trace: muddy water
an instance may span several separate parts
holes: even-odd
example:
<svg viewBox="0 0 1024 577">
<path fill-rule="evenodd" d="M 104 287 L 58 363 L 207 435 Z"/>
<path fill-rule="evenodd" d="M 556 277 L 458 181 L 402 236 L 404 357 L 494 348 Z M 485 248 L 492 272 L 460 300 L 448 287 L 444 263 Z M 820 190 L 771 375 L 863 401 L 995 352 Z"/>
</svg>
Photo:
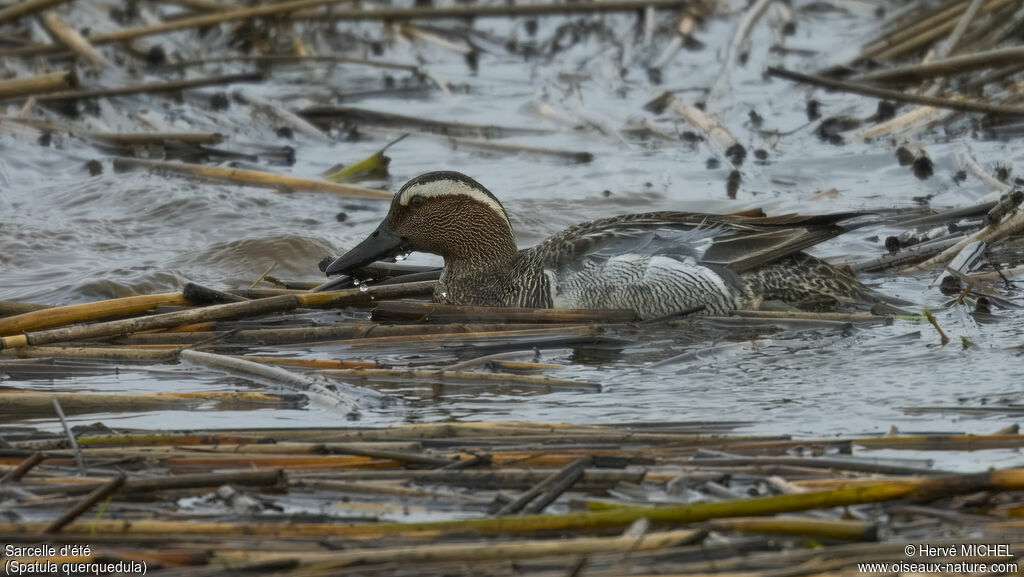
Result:
<svg viewBox="0 0 1024 577">
<path fill-rule="evenodd" d="M 474 26 L 487 34 L 478 72 L 459 54 L 429 43 L 389 42 L 380 58 L 411 63 L 421 61 L 431 73 L 456 87 L 449 96 L 427 86 L 421 94 L 358 96 L 385 87 L 385 76 L 410 83 L 406 73 L 357 66 L 280 66 L 268 82 L 246 87 L 291 108 L 338 103 L 434 119 L 551 129 L 551 135 L 510 137 L 508 142 L 593 153 L 594 161 L 578 165 L 555 157 L 484 152 L 414 135 L 393 147 L 390 179 L 367 184 L 396 188 L 420 172 L 444 169 L 466 172 L 502 198 L 524 247 L 581 220 L 649 210 L 734 211 L 758 206 L 772 213 L 891 209 L 919 206 L 923 199 L 935 208 L 969 205 L 992 190 L 976 177 L 956 183 L 954 154 L 969 149 L 985 164 L 1020 167 L 1024 154 L 1018 142 L 1000 140 L 972 127 L 969 119 L 921 133 L 908 142 L 924 146 L 934 162 L 934 175 L 923 180 L 898 164 L 891 141 L 833 146 L 819 140 L 805 110 L 808 97 L 819 99 L 824 116 L 871 117 L 877 104 L 871 99 L 808 89 L 761 75 L 768 64 L 812 71 L 848 59 L 875 30 L 877 18 L 866 4 L 847 2 L 832 10 L 822 3 L 796 2 L 797 33 L 783 38 L 771 11 L 753 32 L 749 61 L 731 72 L 726 91 L 707 105 L 749 150 L 736 198 L 727 196 L 728 163 L 712 163 L 708 144 L 640 137 L 619 131 L 633 118 L 646 117 L 669 136 L 692 130 L 669 112 L 655 118 L 642 105 L 668 87 L 687 103 L 706 100 L 702 89 L 714 83 L 739 13 L 710 18 L 696 35 L 704 48 L 680 51 L 662 70 L 662 86 L 651 85 L 645 67 L 667 44 L 670 21 L 644 46 L 632 14 L 600 18 L 609 37 L 586 36 L 553 57 L 527 58 L 504 51 L 505 38 L 543 46 L 569 18 L 541 18 L 534 37 L 521 20 L 481 19 Z M 1024 369 L 1020 353 L 1005 348 L 1024 343 L 1024 312 L 999 310 L 993 322 L 979 325 L 958 310 L 940 310 L 946 298 L 929 286 L 935 274 L 894 274 L 863 279 L 880 290 L 933 310 L 955 343 L 942 348 L 932 327 L 900 320 L 888 326 L 788 330 L 751 343 L 693 341 L 680 327 L 619 351 L 544 350 L 544 359 L 569 365 L 554 375 L 602 384 L 602 393 L 382 384 L 381 388 L 404 399 L 395 409 L 363 415 L 362 425 L 441 420 L 528 420 L 568 422 L 744 420 L 743 431 L 814 436 L 879 434 L 895 426 L 904 432 L 992 432 L 1013 422 L 1013 416 L 972 416 L 946 412 L 905 415 L 903 407 L 1020 403 Z M 287 193 L 145 173 L 114 173 L 108 153 L 79 139 L 58 135 L 42 146 L 34 133 L 0 126 L 0 299 L 62 304 L 178 289 L 188 280 L 218 287 L 245 286 L 276 260 L 275 277 L 317 281 L 316 263 L 325 255 L 342 253 L 372 230 L 386 212 L 387 203 L 319 193 Z M 92 129 L 210 131 L 227 134 L 223 149 L 253 151 L 257 144 L 294 147 L 297 159 L 290 172 L 313 178 L 335 163 L 350 164 L 375 152 L 395 135 L 366 129 L 359 140 L 278 137 L 275 123 L 235 102 L 225 111 L 212 111 L 209 89 L 190 92 L 183 100 L 143 97 L 101 102 L 97 113 L 78 120 Z M 184 364 L 74 377 L 10 373 L 0 384 L 40 390 L 124 392 L 226 390 L 253 385 Z M 71 422 L 127 427 L 248 427 L 341 425 L 336 414 L 315 408 L 300 410 L 158 412 L 74 417 Z M 878 255 L 890 230 L 877 226 L 856 230 L 815 249 L 814 253 L 840 262 Z M 300 356 L 401 359 L 439 351 L 364 351 L 321 345 L 288 350 Z M 1014 451 L 988 451 L 943 459 L 952 467 L 974 468 L 1020 460 Z M 160 40 L 184 56 L 196 50 L 189 33 Z M 241 65 L 207 66 L 204 75 L 241 70 Z M 90 177 L 85 162 L 101 160 L 104 173 Z M 357 32 L 380 38 L 381 27 L 366 23 Z M 686 353 L 690 356 L 655 368 L 650 363 Z M 439 262 L 429 255 L 413 255 L 412 263 Z M 541 103 L 555 109 L 557 116 L 535 113 Z M 123 79 L 113 70 L 102 79 L 114 85 Z M 834 188 L 837 192 L 812 201 L 816 193 Z M 27 421 L 49 429 L 53 420 Z M 964 350 L 961 335 L 976 345 Z"/>
</svg>

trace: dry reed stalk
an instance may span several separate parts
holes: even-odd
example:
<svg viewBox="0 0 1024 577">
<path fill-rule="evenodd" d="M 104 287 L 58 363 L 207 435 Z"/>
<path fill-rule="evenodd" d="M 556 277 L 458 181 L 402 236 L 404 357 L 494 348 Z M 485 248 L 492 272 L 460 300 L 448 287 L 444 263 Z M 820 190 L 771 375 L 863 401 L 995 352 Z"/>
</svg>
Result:
<svg viewBox="0 0 1024 577">
<path fill-rule="evenodd" d="M 110 497 L 122 488 L 125 482 L 125 477 L 121 475 L 98 487 L 91 492 L 78 503 L 70 510 L 57 519 L 43 530 L 43 534 L 52 534 L 58 532 L 92 507 L 104 499 Z"/>
<path fill-rule="evenodd" d="M 128 411 L 166 410 L 173 408 L 193 407 L 205 403 L 216 402 L 221 410 L 268 407 L 292 407 L 300 402 L 294 397 L 262 393 L 206 392 L 111 394 L 22 392 L 17 394 L 0 393 L 0 413 L 26 415 L 52 415 L 52 401 L 56 398 L 67 413 L 74 414 Z"/>
<path fill-rule="evenodd" d="M 445 323 L 452 322 L 548 323 L 580 323 L 591 322 L 614 323 L 630 322 L 636 320 L 636 312 L 628 310 L 590 310 L 468 306 L 404 301 L 381 302 L 374 308 L 371 319 L 381 321 L 408 321 Z"/>
<path fill-rule="evenodd" d="M 484 135 L 491 138 L 507 135 L 548 135 L 554 131 L 544 129 L 521 127 L 486 125 L 449 121 L 443 121 L 415 116 L 410 116 L 346 106 L 336 107 L 314 107 L 303 109 L 297 113 L 313 122 L 328 123 L 339 121 L 374 126 L 393 126 L 437 132 L 448 135 Z"/>
<path fill-rule="evenodd" d="M 1024 446 L 1024 435 L 948 435 L 926 436 L 915 435 L 888 437 L 873 437 L 852 439 L 851 443 L 871 449 L 937 450 L 949 451 L 954 450 L 974 450 L 1004 448 L 1018 448 Z"/>
<path fill-rule="evenodd" d="M 862 315 L 838 313 L 824 313 L 789 311 L 736 310 L 728 312 L 732 316 L 737 316 L 749 318 L 791 319 L 814 320 L 824 320 L 857 323 L 867 323 L 886 322 L 886 317 L 874 315 Z"/>
<path fill-rule="evenodd" d="M 312 377 L 292 372 L 282 368 L 253 362 L 238 358 L 186 349 L 179 352 L 179 357 L 183 360 L 211 368 L 222 370 L 245 377 L 271 381 L 297 391 L 309 397 L 311 401 L 317 402 L 333 409 L 340 408 L 350 414 L 355 413 L 361 408 L 380 405 L 388 398 L 373 390 L 337 382 L 328 387 Z"/>
<path fill-rule="evenodd" d="M 1024 116 L 1024 107 L 1018 106 L 989 104 L 970 101 L 965 99 L 945 98 L 914 94 L 862 85 L 832 79 L 821 76 L 804 74 L 777 67 L 768 67 L 767 71 L 769 75 L 788 79 L 794 81 L 831 89 L 858 94 L 875 98 L 926 105 L 937 108 L 942 108 L 964 112 L 975 112 L 1013 116 Z"/>
<path fill-rule="evenodd" d="M 922 270 L 932 265 L 944 263 L 952 259 L 966 247 L 975 242 L 980 241 L 991 243 L 998 241 L 1024 230 L 1024 210 L 1018 209 L 1014 214 L 997 223 L 992 224 L 977 232 L 964 238 L 956 244 L 939 254 L 907 270 Z"/>
<path fill-rule="evenodd" d="M 519 4 L 459 5 L 438 7 L 395 8 L 372 10 L 357 9 L 324 11 L 304 11 L 296 13 L 290 17 L 294 20 L 332 18 L 343 21 L 379 20 L 383 21 L 489 17 L 594 14 L 641 11 L 648 9 L 658 9 L 667 10 L 686 7 L 687 3 L 682 0 L 606 0 L 572 3 L 541 3 Z"/>
<path fill-rule="evenodd" d="M 337 377 L 353 377 L 371 380 L 414 381 L 435 383 L 462 382 L 472 384 L 490 384 L 523 385 L 559 388 L 579 388 L 599 391 L 601 385 L 579 381 L 504 373 L 488 373 L 442 370 L 408 369 L 325 369 L 317 372 L 325 375 Z"/>
<path fill-rule="evenodd" d="M 465 147 L 469 148 L 499 152 L 510 154 L 522 154 L 542 156 L 549 156 L 566 159 L 578 163 L 584 163 L 591 162 L 595 156 L 591 153 L 584 151 L 563 150 L 519 144 L 499 142 L 486 139 L 460 137 L 444 134 L 438 134 L 427 132 L 419 132 L 414 135 L 419 138 L 426 138 L 446 142 L 454 149 Z M 401 133 L 406 131 L 374 126 L 371 131 L 390 134 Z"/>
<path fill-rule="evenodd" d="M 373 369 L 378 367 L 377 361 L 346 361 L 331 359 L 308 359 L 242 355 L 234 355 L 234 358 L 252 362 L 277 365 L 319 369 Z"/>
<path fill-rule="evenodd" d="M 599 335 L 601 327 L 593 325 L 562 325 L 557 327 L 535 328 L 516 330 L 502 330 L 479 332 L 426 333 L 415 335 L 406 335 L 375 337 L 369 336 L 361 338 L 336 341 L 340 344 L 368 347 L 381 345 L 406 344 L 420 344 L 424 341 L 431 342 L 438 342 L 444 340 L 464 341 L 494 339 L 526 339 L 534 337 L 553 336 L 575 336 L 582 337 Z"/>
<path fill-rule="evenodd" d="M 369 198 L 391 199 L 393 195 L 387 192 L 354 185 L 347 185 L 261 171 L 201 165 L 197 164 L 128 158 L 115 158 L 114 163 L 115 170 L 147 169 L 163 171 L 171 173 L 216 179 L 238 184 L 278 189 L 326 192 Z"/>
<path fill-rule="evenodd" d="M 868 53 L 861 53 L 878 60 L 887 60 L 895 58 L 922 47 L 944 36 L 954 29 L 958 22 L 961 10 L 953 17 L 936 26 L 930 26 L 921 31 L 914 30 L 915 35 L 902 42 L 894 44 L 889 43 L 881 50 L 873 50 Z M 1009 5 L 1017 0 L 991 0 L 980 9 L 981 13 L 988 13 Z M 925 25 L 926 21 L 919 24 Z M 966 4 L 963 9 L 966 10 Z"/>
<path fill-rule="evenodd" d="M 142 146 L 154 144 L 166 144 L 170 142 L 176 142 L 191 145 L 214 145 L 223 142 L 224 138 L 221 133 L 179 133 L 173 132 L 161 133 L 157 132 L 151 133 L 108 133 L 86 132 L 78 134 L 85 138 L 99 141 L 106 144 L 120 146 Z"/>
<path fill-rule="evenodd" d="M 178 353 L 177 349 L 155 350 L 120 347 L 41 347 L 25 346 L 6 351 L 20 358 L 83 358 L 138 362 L 165 362 L 175 360 Z"/>
<path fill-rule="evenodd" d="M 307 55 L 303 56 L 288 54 L 272 54 L 268 55 L 236 55 L 196 59 L 168 65 L 177 68 L 181 68 L 220 63 L 241 62 L 248 62 L 260 64 L 309 63 L 355 64 L 390 69 L 404 70 L 414 72 L 420 70 L 417 65 L 344 56 L 332 55 Z"/>
<path fill-rule="evenodd" d="M 878 526 L 861 521 L 831 520 L 796 517 L 736 517 L 738 518 L 717 519 L 708 523 L 708 528 L 713 530 L 749 533 L 763 533 L 781 535 L 811 536 L 818 538 L 835 539 L 849 541 L 876 541 L 878 537 Z"/>
<path fill-rule="evenodd" d="M 56 12 L 50 11 L 43 15 L 42 20 L 48 31 L 68 48 L 77 53 L 89 61 L 96 67 L 100 69 L 108 68 L 110 64 L 103 55 L 96 50 L 79 32 L 65 23 Z"/>
<path fill-rule="evenodd" d="M 24 0 L 13 4 L 0 11 L 0 24 L 4 24 L 15 21 L 25 16 L 40 12 L 69 1 L 71 0 Z"/>
<path fill-rule="evenodd" d="M 190 89 L 244 82 L 258 82 L 266 79 L 262 73 L 251 72 L 193 79 L 151 83 L 120 87 L 67 91 L 44 94 L 36 97 L 37 102 L 60 102 L 126 96 L 140 94 L 151 94 L 174 93 Z"/>
<path fill-rule="evenodd" d="M 21 332 L 85 322 L 116 316 L 138 314 L 160 306 L 186 306 L 190 305 L 181 292 L 134 296 L 82 304 L 53 307 L 0 319 L 0 336 L 12 335 Z"/>
<path fill-rule="evenodd" d="M 690 523 L 726 518 L 758 516 L 852 505 L 884 502 L 902 499 L 933 499 L 982 491 L 1018 491 L 1024 489 L 1024 469 L 1006 469 L 973 474 L 897 480 L 877 480 L 857 486 L 795 494 L 722 501 L 577 513 L 401 523 L 347 524 L 339 523 L 300 525 L 165 522 L 144 520 L 77 522 L 68 527 L 68 533 L 84 533 L 93 531 L 98 534 L 183 533 L 194 535 L 236 535 L 240 534 L 285 536 L 316 535 L 321 537 L 351 535 L 399 535 L 429 531 L 449 532 L 468 531 L 487 534 L 626 526 L 644 517 L 653 523 Z M 218 485 L 224 482 L 223 475 L 208 474 L 127 481 L 124 491 L 133 491 Z M 20 523 L 0 522 L 0 533 L 40 531 L 42 523 Z M 446 474 L 465 475 L 474 471 L 384 471 L 373 474 L 400 473 L 415 476 Z M 93 490 L 96 484 L 81 483 L 65 487 L 45 487 L 63 493 L 79 493 Z M 252 482 L 258 473 L 236 474 L 238 480 Z M 278 483 L 276 475 L 264 481 Z"/>
<path fill-rule="evenodd" d="M 1015 46 L 955 56 L 925 63 L 882 70 L 867 73 L 856 78 L 857 81 L 872 82 L 901 82 L 918 81 L 947 76 L 962 74 L 999 66 L 1018 63 L 1024 60 L 1024 47 Z"/>
<path fill-rule="evenodd" d="M 145 330 L 173 327 L 196 322 L 253 316 L 290 311 L 299 307 L 299 300 L 294 296 L 282 296 L 256 300 L 201 308 L 128 319 L 31 332 L 15 336 L 0 337 L 0 350 L 30 345 L 39 345 L 132 333 Z M 153 295 L 159 298 L 168 299 L 181 298 L 181 293 L 170 293 L 170 295 Z M 139 302 L 153 306 L 152 300 Z M 53 309 L 48 310 L 30 314 L 45 314 Z M 104 307 L 103 311 L 110 311 L 109 307 Z M 143 299 L 146 297 L 129 297 Z"/>
<path fill-rule="evenodd" d="M 697 530 L 677 530 L 665 532 L 655 532 L 637 536 L 597 537 L 583 537 L 526 541 L 441 544 L 432 544 L 416 546 L 350 550 L 336 553 L 316 554 L 303 564 L 305 569 L 312 571 L 324 570 L 357 565 L 372 565 L 392 562 L 396 559 L 401 559 L 403 563 L 428 563 L 454 561 L 508 560 L 615 552 L 628 552 L 651 551 L 693 543 L 704 538 L 704 532 Z"/>
<path fill-rule="evenodd" d="M 67 90 L 74 87 L 77 82 L 72 72 L 55 72 L 46 74 L 28 77 L 0 80 L 0 100 L 14 98 L 27 97 Z"/>
</svg>

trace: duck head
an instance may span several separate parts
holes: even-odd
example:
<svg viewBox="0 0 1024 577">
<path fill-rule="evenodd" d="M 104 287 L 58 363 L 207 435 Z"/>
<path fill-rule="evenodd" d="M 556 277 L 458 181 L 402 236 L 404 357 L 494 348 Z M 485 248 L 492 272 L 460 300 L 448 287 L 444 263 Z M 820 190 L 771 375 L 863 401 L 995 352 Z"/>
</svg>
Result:
<svg viewBox="0 0 1024 577">
<path fill-rule="evenodd" d="M 494 265 L 514 256 L 517 250 L 511 224 L 504 208 L 495 196 L 474 179 L 457 172 L 442 171 L 423 174 L 407 182 L 394 197 L 388 214 L 373 233 L 355 247 L 331 263 L 325 271 L 327 275 L 348 273 L 378 260 L 414 251 L 430 252 L 444 257 L 446 266 L 457 263 Z"/>
</svg>

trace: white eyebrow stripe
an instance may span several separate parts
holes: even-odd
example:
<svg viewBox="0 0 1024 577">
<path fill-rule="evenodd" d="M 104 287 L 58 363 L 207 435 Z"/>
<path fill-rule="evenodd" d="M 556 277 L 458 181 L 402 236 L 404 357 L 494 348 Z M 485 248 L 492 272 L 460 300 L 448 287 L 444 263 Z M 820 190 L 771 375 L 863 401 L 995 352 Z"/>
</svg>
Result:
<svg viewBox="0 0 1024 577">
<path fill-rule="evenodd" d="M 402 191 L 399 201 L 400 205 L 407 206 L 412 197 L 418 195 L 425 198 L 452 195 L 459 195 L 466 196 L 489 207 L 503 219 L 511 228 L 511 224 L 506 213 L 500 204 L 486 193 L 466 183 L 454 180 L 443 179 L 445 180 L 437 180 L 411 186 Z"/>
</svg>

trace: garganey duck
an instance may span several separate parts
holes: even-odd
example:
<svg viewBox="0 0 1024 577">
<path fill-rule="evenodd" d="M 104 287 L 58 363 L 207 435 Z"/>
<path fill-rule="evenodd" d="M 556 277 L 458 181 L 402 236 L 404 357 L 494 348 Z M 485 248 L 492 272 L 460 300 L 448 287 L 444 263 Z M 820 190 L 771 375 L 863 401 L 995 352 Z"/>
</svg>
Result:
<svg viewBox="0 0 1024 577">
<path fill-rule="evenodd" d="M 755 307 L 768 300 L 795 304 L 820 301 L 873 302 L 878 300 L 866 287 L 832 266 L 800 251 L 844 232 L 837 222 L 852 217 L 851 213 L 815 216 L 750 217 L 683 212 L 656 212 L 624 215 L 577 224 L 528 249 L 518 249 L 510 220 L 500 201 L 476 180 L 457 172 L 431 172 L 412 179 L 394 196 L 388 215 L 369 237 L 325 268 L 328 275 L 349 273 L 380 259 L 419 250 L 443 256 L 444 268 L 434 294 L 436 303 L 536 308 L 633 309 L 640 318 L 655 318 L 704 306 L 709 314 L 724 314 L 733 309 Z"/>
</svg>

